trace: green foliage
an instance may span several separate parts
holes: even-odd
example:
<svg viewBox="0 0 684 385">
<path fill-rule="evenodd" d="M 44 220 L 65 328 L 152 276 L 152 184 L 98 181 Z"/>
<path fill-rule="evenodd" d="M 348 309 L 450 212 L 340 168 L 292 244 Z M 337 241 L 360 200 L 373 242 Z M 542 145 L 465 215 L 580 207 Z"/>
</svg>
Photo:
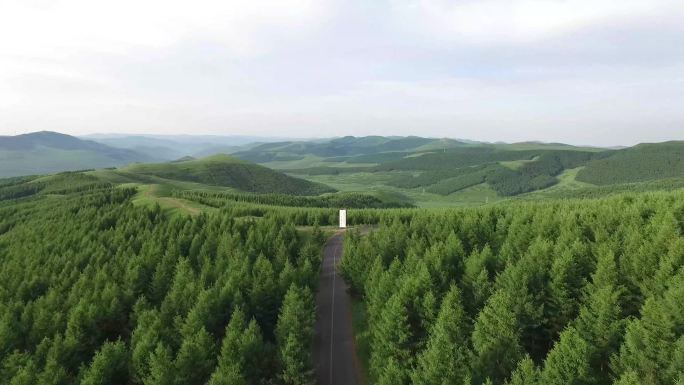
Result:
<svg viewBox="0 0 684 385">
<path fill-rule="evenodd" d="M 185 216 L 164 214 L 156 207 L 135 206 L 130 202 L 136 191 L 132 189 L 104 187 L 99 189 L 68 193 L 60 197 L 45 194 L 13 201 L 11 205 L 0 206 L 0 326 L 0 384 L 176 384 L 233 383 L 268 384 L 280 380 L 281 352 L 292 352 L 293 343 L 276 337 L 277 314 L 288 314 L 277 330 L 284 330 L 287 322 L 300 322 L 287 329 L 296 331 L 297 353 L 307 353 L 312 336 L 313 315 L 303 325 L 301 307 L 293 307 L 279 281 L 280 276 L 297 284 L 307 310 L 314 314 L 310 288 L 316 281 L 323 238 L 321 234 L 305 238 L 296 231 L 291 220 L 281 215 L 269 215 L 257 221 L 243 221 L 226 211 L 212 215 Z M 303 359 L 304 368 L 310 371 L 310 362 Z M 57 178 L 72 178 L 71 173 Z"/>
<path fill-rule="evenodd" d="M 334 190 L 325 186 L 289 176 L 271 169 L 224 155 L 218 155 L 198 160 L 193 160 L 155 164 L 139 164 L 128 167 L 124 170 L 133 174 L 156 176 L 167 179 L 201 183 L 209 185 L 229 187 L 248 192 L 265 193 L 275 193 L 297 195 L 316 195 Z"/>
<path fill-rule="evenodd" d="M 313 384 L 312 362 L 309 342 L 313 337 L 313 327 L 315 320 L 315 313 L 313 297 L 310 291 L 305 288 L 300 288 L 293 284 L 286 293 L 278 320 L 276 332 L 276 338 L 279 345 L 280 371 L 280 377 L 285 384 L 298 385 Z"/>
<path fill-rule="evenodd" d="M 623 343 L 618 354 L 613 361 L 613 365 L 617 373 L 635 371 L 641 383 L 646 385 L 663 384 L 674 384 L 680 375 L 683 364 L 675 359 L 682 358 L 682 352 L 684 325 L 684 311 L 681 306 L 684 295 L 684 269 L 670 279 L 671 285 L 663 295 L 657 295 L 647 298 L 641 310 L 640 318 L 632 320 L 627 325 Z"/>
<path fill-rule="evenodd" d="M 507 292 L 499 291 L 492 296 L 478 316 L 472 336 L 474 350 L 477 356 L 476 363 L 476 369 L 480 379 L 489 378 L 501 383 L 513 369 L 522 356 L 523 350 L 520 343 L 520 331 L 513 308 L 513 300 Z"/>
<path fill-rule="evenodd" d="M 186 194 L 219 202 L 220 209 L 193 217 L 167 214 L 157 206 L 136 206 L 132 202 L 137 190 L 104 184 L 90 173 L 66 173 L 42 178 L 20 178 L 0 182 L 0 192 L 10 191 L 0 207 L 0 384 L 312 384 L 311 344 L 314 319 L 313 293 L 320 265 L 320 249 L 325 237 L 318 226 L 337 223 L 334 198 L 239 194 Z M 462 210 L 350 209 L 349 223 L 375 225 L 368 234 L 346 233 L 341 270 L 366 313 L 371 383 L 466 384 L 679 384 L 684 370 L 684 195 L 683 191 L 621 195 L 605 199 L 523 202 Z M 547 176 L 597 155 L 536 151 L 516 172 Z M 349 195 L 350 203 L 365 204 L 367 197 Z M 296 225 L 314 226 L 305 236 Z M 486 170 L 497 170 L 503 166 L 492 164 Z"/>
<path fill-rule="evenodd" d="M 387 383 L 391 375 L 400 383 L 412 383 L 521 384 L 610 384 L 619 379 L 620 383 L 675 384 L 682 379 L 684 348 L 684 315 L 681 304 L 684 299 L 684 191 L 619 196 L 597 200 L 574 200 L 533 203 L 520 202 L 475 209 L 431 211 L 415 210 L 379 219 L 379 227 L 367 235 L 353 234 L 346 237 L 341 267 L 344 276 L 365 304 L 370 342 L 370 380 Z M 462 306 L 451 306 L 451 316 L 443 316 L 448 298 L 452 298 L 453 284 L 457 285 Z M 444 298 L 440 308 L 433 298 Z"/>
<path fill-rule="evenodd" d="M 329 194 L 317 196 L 296 196 L 281 194 L 258 194 L 192 191 L 175 191 L 172 196 L 201 203 L 208 206 L 217 207 L 223 207 L 235 202 L 257 204 L 262 205 L 296 207 L 339 208 L 388 208 L 413 207 L 410 203 L 394 200 L 382 199 L 376 195 L 352 192 Z"/>
<path fill-rule="evenodd" d="M 426 191 L 442 195 L 448 195 L 466 188 L 472 186 L 485 182 L 488 170 L 484 168 L 483 170 L 470 173 L 441 180 L 427 188 Z"/>
<path fill-rule="evenodd" d="M 539 369 L 535 365 L 531 358 L 527 356 L 521 360 L 516 368 L 512 373 L 510 381 L 506 382 L 507 385 L 534 385 L 541 384 L 540 380 L 541 376 Z"/>
<path fill-rule="evenodd" d="M 642 144 L 629 148 L 613 152 L 610 156 L 590 162 L 577 175 L 578 180 L 599 185 L 617 184 L 624 183 L 649 181 L 684 176 L 684 142 L 673 141 L 654 144 Z"/>
<path fill-rule="evenodd" d="M 579 334 L 574 328 L 570 328 L 561 333 L 559 340 L 547 356 L 543 370 L 541 375 L 542 383 L 552 385 L 578 385 L 591 383 L 590 370 L 590 346 Z"/>
<path fill-rule="evenodd" d="M 60 194 L 60 195 L 104 189 L 111 187 L 111 183 L 102 182 L 95 177 L 79 172 L 64 172 L 51 176 L 43 177 L 38 179 L 31 177 L 16 178 L 4 179 L 5 183 L 0 184 L 0 201 L 27 197 L 38 194 Z"/>
<path fill-rule="evenodd" d="M 85 372 L 80 382 L 81 385 L 99 385 L 125 383 L 128 376 L 128 357 L 126 347 L 120 340 L 115 343 L 105 342 L 95 356 L 90 366 Z"/>
<path fill-rule="evenodd" d="M 371 372 L 374 377 L 378 378 L 381 384 L 386 377 L 385 382 L 393 377 L 396 380 L 407 377 L 406 362 L 410 357 L 409 338 L 408 311 L 401 301 L 401 296 L 395 295 L 390 300 L 385 307 L 379 318 L 379 323 L 372 328 L 372 340 L 371 345 L 372 351 L 371 362 Z M 385 369 L 386 364 L 389 368 Z"/>
<path fill-rule="evenodd" d="M 265 162 L 290 158 L 300 158 L 308 154 L 326 158 L 333 157 L 344 157 L 345 161 L 353 155 L 385 153 L 413 149 L 431 143 L 438 142 L 438 140 L 428 138 L 412 137 L 411 136 L 402 138 L 373 136 L 361 137 L 348 137 L 337 138 L 324 142 L 285 142 L 261 144 L 248 150 L 234 153 L 239 158 L 255 162 Z"/>
<path fill-rule="evenodd" d="M 465 314 L 463 310 L 459 291 L 456 286 L 452 286 L 442 302 L 439 314 L 431 333 L 425 349 L 419 356 L 417 362 L 417 367 L 412 374 L 413 383 L 419 385 L 461 384 L 468 373 L 468 367 L 471 359 L 468 347 L 468 334 Z"/>
</svg>

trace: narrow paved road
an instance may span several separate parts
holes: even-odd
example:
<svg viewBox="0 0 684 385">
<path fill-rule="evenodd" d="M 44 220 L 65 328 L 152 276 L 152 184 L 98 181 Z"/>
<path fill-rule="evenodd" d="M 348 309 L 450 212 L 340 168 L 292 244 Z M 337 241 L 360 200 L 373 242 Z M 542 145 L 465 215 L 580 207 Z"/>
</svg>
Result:
<svg viewBox="0 0 684 385">
<path fill-rule="evenodd" d="M 356 385 L 361 383 L 358 358 L 356 357 L 351 320 L 351 305 L 346 284 L 337 271 L 337 266 L 340 261 L 342 250 L 342 234 L 338 233 L 329 240 L 325 247 L 319 282 L 318 292 L 316 297 L 317 311 L 313 352 L 317 385 Z"/>
</svg>

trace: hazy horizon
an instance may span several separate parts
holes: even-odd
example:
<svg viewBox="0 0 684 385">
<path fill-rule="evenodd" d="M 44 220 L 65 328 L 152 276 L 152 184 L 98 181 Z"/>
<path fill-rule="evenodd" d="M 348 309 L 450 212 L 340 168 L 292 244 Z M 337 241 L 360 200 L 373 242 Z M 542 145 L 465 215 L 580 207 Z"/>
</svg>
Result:
<svg viewBox="0 0 684 385">
<path fill-rule="evenodd" d="M 597 146 L 625 146 L 642 143 L 684 139 L 684 2 L 673 0 L 577 0 L 555 1 L 531 0 L 386 0 L 373 2 L 329 0 L 207 1 L 188 5 L 182 2 L 153 0 L 141 3 L 128 0 L 112 3 L 78 0 L 52 2 L 7 0 L 0 2 L 0 136 L 46 130 L 81 136 L 99 133 L 142 135 L 178 134 L 296 138 L 321 138 L 369 135 L 443 137 L 488 142 L 538 141 Z"/>
<path fill-rule="evenodd" d="M 246 144 L 251 143 L 265 142 L 294 141 L 324 141 L 338 139 L 349 136 L 358 138 L 376 136 L 391 138 L 419 137 L 438 140 L 443 139 L 461 141 L 465 143 L 502 144 L 537 143 L 544 144 L 556 144 L 571 145 L 577 147 L 616 148 L 624 148 L 644 143 L 661 143 L 665 142 L 678 141 L 677 139 L 669 139 L 661 141 L 649 142 L 639 142 L 627 145 L 623 145 L 617 144 L 597 145 L 589 143 L 571 143 L 555 141 L 544 141 L 533 139 L 514 141 L 504 141 L 500 140 L 492 141 L 487 141 L 468 138 L 458 137 L 419 135 L 348 135 L 309 137 L 267 136 L 235 134 L 226 134 L 218 133 L 214 134 L 170 133 L 126 133 L 102 132 L 79 134 L 69 134 L 61 132 L 48 130 L 34 131 L 16 134 L 0 134 L 0 137 L 31 134 L 43 132 L 54 132 L 60 134 L 64 134 L 87 140 L 98 140 L 133 137 L 156 139 L 170 139 L 193 138 L 197 140 L 201 139 L 220 138 L 224 139 L 235 138 Z"/>
</svg>

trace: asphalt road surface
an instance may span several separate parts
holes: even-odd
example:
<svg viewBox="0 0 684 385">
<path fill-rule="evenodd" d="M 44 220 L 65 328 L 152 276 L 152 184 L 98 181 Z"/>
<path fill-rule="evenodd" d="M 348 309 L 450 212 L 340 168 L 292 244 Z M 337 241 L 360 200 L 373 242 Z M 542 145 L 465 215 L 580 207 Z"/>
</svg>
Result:
<svg viewBox="0 0 684 385">
<path fill-rule="evenodd" d="M 324 257 L 321 268 L 318 291 L 316 298 L 317 314 L 313 351 L 313 356 L 317 385 L 352 385 L 361 384 L 360 377 L 359 362 L 355 352 L 351 318 L 351 302 L 346 290 L 346 283 L 338 273 L 336 268 L 340 261 L 342 249 L 342 233 L 338 233 L 327 242 L 324 251 Z"/>
</svg>

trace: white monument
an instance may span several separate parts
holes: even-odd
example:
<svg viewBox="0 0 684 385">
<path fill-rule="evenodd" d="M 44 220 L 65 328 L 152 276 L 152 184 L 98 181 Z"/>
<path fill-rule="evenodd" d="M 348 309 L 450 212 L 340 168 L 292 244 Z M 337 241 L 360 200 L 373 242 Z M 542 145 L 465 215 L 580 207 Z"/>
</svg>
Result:
<svg viewBox="0 0 684 385">
<path fill-rule="evenodd" d="M 342 228 L 346 228 L 346 209 L 345 211 L 344 209 L 339 211 L 339 227 Z"/>
</svg>

